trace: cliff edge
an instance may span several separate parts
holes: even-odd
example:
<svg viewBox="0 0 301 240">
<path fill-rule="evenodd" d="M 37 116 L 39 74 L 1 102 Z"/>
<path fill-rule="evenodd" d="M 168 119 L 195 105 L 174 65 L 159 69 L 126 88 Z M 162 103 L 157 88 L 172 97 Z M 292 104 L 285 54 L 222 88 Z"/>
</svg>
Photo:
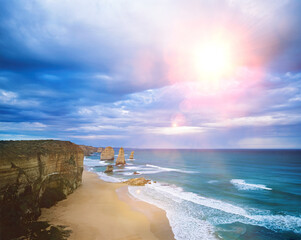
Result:
<svg viewBox="0 0 301 240">
<path fill-rule="evenodd" d="M 82 178 L 84 153 L 81 148 L 77 145 L 67 141 L 45 140 L 35 140 L 33 141 L 0 141 L 0 239 L 9 239 L 19 235 L 26 231 L 26 224 L 37 219 L 40 214 L 40 207 L 49 207 L 53 205 L 58 201 L 64 199 L 67 195 L 71 193 L 81 184 Z"/>
</svg>

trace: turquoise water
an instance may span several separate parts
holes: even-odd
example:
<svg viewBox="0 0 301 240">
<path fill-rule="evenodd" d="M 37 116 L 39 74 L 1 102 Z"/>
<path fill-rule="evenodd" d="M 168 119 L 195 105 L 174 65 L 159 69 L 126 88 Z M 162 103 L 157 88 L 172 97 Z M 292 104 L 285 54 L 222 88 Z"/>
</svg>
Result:
<svg viewBox="0 0 301 240">
<path fill-rule="evenodd" d="M 139 150 L 135 150 L 135 161 L 127 160 L 127 165 L 123 167 L 116 167 L 113 174 L 109 175 L 102 173 L 109 162 L 100 161 L 100 153 L 85 158 L 84 164 L 92 171 L 97 172 L 102 179 L 108 181 L 117 181 L 138 176 L 142 176 L 156 182 L 143 187 L 129 187 L 129 192 L 134 196 L 164 209 L 177 239 L 217 239 L 232 240 L 236 239 L 243 240 L 247 239 L 258 240 L 294 240 L 301 239 L 301 150 Z M 125 149 L 126 159 L 133 149 Z M 132 175 L 135 170 L 141 175 Z M 117 148 L 114 153 L 119 153 Z"/>
</svg>

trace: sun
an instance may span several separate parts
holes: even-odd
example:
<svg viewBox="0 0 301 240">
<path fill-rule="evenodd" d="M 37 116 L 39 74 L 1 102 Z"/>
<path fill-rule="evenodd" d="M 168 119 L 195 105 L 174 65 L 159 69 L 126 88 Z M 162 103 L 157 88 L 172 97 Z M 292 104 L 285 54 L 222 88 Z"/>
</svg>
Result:
<svg viewBox="0 0 301 240">
<path fill-rule="evenodd" d="M 205 42 L 201 44 L 196 48 L 195 55 L 195 65 L 198 76 L 204 79 L 208 80 L 215 81 L 231 73 L 233 69 L 233 62 L 232 49 L 229 43 L 221 38 L 216 40 L 212 40 Z"/>
</svg>

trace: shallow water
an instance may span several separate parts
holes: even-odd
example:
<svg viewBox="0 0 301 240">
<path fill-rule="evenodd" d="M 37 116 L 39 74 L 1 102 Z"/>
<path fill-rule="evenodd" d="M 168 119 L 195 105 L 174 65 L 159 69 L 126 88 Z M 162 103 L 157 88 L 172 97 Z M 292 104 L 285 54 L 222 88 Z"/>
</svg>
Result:
<svg viewBox="0 0 301 240">
<path fill-rule="evenodd" d="M 301 150 L 135 150 L 135 161 L 127 160 L 127 166 L 115 168 L 113 176 L 102 173 L 110 162 L 99 161 L 100 157 L 97 153 L 85 159 L 84 163 L 89 169 L 98 173 L 100 177 L 106 181 L 121 181 L 128 178 L 142 176 L 157 182 L 143 187 L 130 187 L 129 190 L 131 194 L 140 199 L 156 205 L 166 211 L 171 225 L 177 239 L 217 239 L 232 240 L 236 239 L 243 240 L 247 239 L 258 240 L 293 240 L 301 239 Z M 129 155 L 133 149 L 125 149 L 125 153 Z M 141 175 L 132 175 L 135 170 Z"/>
</svg>

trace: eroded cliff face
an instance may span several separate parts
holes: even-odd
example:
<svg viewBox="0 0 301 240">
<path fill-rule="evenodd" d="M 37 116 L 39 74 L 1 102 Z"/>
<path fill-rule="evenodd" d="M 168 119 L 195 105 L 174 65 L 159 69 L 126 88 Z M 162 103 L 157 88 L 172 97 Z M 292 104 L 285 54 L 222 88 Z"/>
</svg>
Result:
<svg viewBox="0 0 301 240">
<path fill-rule="evenodd" d="M 50 207 L 58 201 L 64 199 L 67 195 L 71 193 L 81 184 L 82 178 L 84 153 L 80 147 L 75 144 L 65 141 L 43 140 L 37 141 L 0 141 L 0 239 L 11 239 L 18 231 L 22 232 L 22 228 L 28 223 L 36 219 L 40 214 L 40 207 Z"/>
<path fill-rule="evenodd" d="M 85 156 L 89 156 L 94 153 L 97 152 L 98 152 L 98 148 L 96 147 L 83 145 L 79 145 L 79 146 L 83 151 Z"/>
</svg>

